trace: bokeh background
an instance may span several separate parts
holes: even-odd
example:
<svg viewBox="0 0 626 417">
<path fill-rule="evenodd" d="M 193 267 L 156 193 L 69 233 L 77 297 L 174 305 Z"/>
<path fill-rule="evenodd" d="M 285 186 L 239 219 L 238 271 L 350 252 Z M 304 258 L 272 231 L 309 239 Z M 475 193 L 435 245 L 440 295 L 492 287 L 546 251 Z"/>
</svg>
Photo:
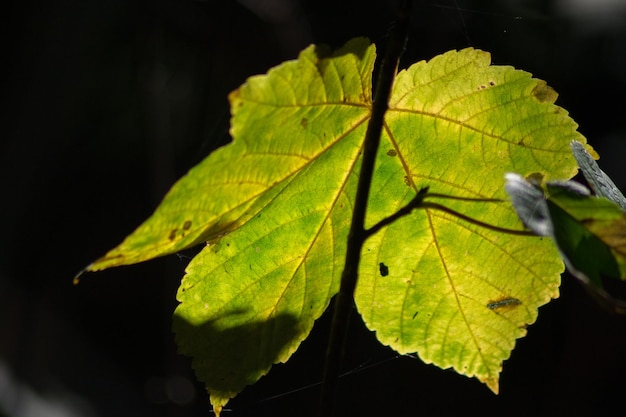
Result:
<svg viewBox="0 0 626 417">
<path fill-rule="evenodd" d="M 172 183 L 215 148 L 229 142 L 227 94 L 252 76 L 293 57 L 310 43 L 328 43 L 335 48 L 354 36 L 368 36 L 375 42 L 384 42 L 396 1 L 372 0 L 106 0 L 26 0 L 2 5 L 0 47 L 3 65 L 0 143 L 0 416 L 38 417 L 211 416 L 206 393 L 195 380 L 188 359 L 177 354 L 170 319 L 176 305 L 175 294 L 191 252 L 85 276 L 79 286 L 71 285 L 74 274 L 118 243 L 151 213 Z M 408 357 L 395 358 L 354 316 L 340 394 L 340 416 L 406 416 L 479 415 L 588 416 L 619 415 L 626 386 L 626 318 L 609 315 L 594 303 L 571 277 L 564 276 L 561 298 L 541 308 L 539 318 L 505 363 L 499 397 L 477 382 Z M 404 66 L 446 51 L 471 46 L 491 51 L 495 64 L 513 65 L 545 80 L 561 94 L 557 103 L 567 109 L 602 157 L 601 166 L 626 190 L 626 105 L 626 3 L 622 0 L 425 0 L 417 1 Z M 320 373 L 329 319 L 325 315 L 289 363 L 274 367 L 271 373 L 232 401 L 225 416 L 310 416 L 315 411 Z"/>
</svg>

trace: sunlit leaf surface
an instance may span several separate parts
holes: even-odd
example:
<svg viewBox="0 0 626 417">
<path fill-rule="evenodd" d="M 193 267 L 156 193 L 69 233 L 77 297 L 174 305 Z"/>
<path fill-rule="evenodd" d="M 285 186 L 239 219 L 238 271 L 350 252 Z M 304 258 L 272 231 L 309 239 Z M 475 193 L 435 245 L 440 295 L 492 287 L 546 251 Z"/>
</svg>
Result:
<svg viewBox="0 0 626 417">
<path fill-rule="evenodd" d="M 366 243 L 356 301 L 367 325 L 376 332 L 380 341 L 402 353 L 415 352 L 426 362 L 478 378 L 497 393 L 502 361 L 508 358 L 517 338 L 525 336 L 527 325 L 535 321 L 538 307 L 558 295 L 559 275 L 563 267 L 549 241 L 538 238 L 514 236 L 481 228 L 440 211 L 418 210 L 387 228 Z M 553 104 L 557 94 L 540 80 L 532 79 L 530 74 L 507 67 L 490 66 L 490 54 L 472 49 L 447 53 L 427 62 L 420 62 L 398 74 L 390 104 L 369 213 L 372 222 L 403 206 L 422 186 L 429 186 L 432 192 L 471 198 L 506 198 L 502 184 L 505 172 L 540 173 L 549 177 L 569 177 L 575 173 L 576 166 L 570 153 L 569 142 L 573 139 L 584 141 L 566 112 Z M 522 228 L 509 204 L 482 203 L 441 199 L 442 204 L 482 221 L 503 227 Z M 388 276 L 381 276 L 378 267 L 382 262 L 388 269 Z"/>
<path fill-rule="evenodd" d="M 231 95 L 233 143 L 216 151 L 174 186 L 153 215 L 120 245 L 88 268 L 94 270 L 143 261 L 207 241 L 206 247 L 190 263 L 178 293 L 179 306 L 175 314 L 175 329 L 181 352 L 191 356 L 199 379 L 205 382 L 216 411 L 246 386 L 262 377 L 274 363 L 286 361 L 309 332 L 338 289 L 366 127 L 371 109 L 371 76 L 376 53 L 367 40 L 357 38 L 332 55 L 316 46 L 305 49 L 296 60 L 287 62 L 260 76 L 253 77 Z M 359 311 L 381 342 L 401 352 L 416 352 L 425 361 L 479 379 L 497 392 L 502 363 L 536 317 L 538 307 L 557 296 L 562 262 L 550 243 L 537 237 L 515 236 L 483 228 L 438 210 L 422 209 L 381 230 L 365 243 L 356 300 Z M 568 146 L 571 140 L 585 141 L 565 111 L 553 104 L 557 94 L 543 82 L 510 67 L 490 66 L 490 54 L 472 49 L 449 52 L 398 73 L 387 115 L 366 219 L 369 226 L 390 215 L 427 185 L 431 192 L 467 198 L 506 198 L 503 188 L 504 172 L 539 173 L 548 178 L 569 178 L 577 168 Z M 509 202 L 475 202 L 439 198 L 433 200 L 472 217 L 500 227 L 523 228 Z"/>
</svg>

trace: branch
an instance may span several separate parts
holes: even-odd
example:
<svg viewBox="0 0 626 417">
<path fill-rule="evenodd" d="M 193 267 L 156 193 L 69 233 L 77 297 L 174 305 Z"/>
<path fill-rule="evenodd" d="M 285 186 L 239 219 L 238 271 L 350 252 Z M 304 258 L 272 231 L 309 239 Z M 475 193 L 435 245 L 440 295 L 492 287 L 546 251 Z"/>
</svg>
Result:
<svg viewBox="0 0 626 417">
<path fill-rule="evenodd" d="M 376 158 L 388 103 L 400 56 L 405 48 L 410 18 L 411 0 L 402 0 L 396 23 L 391 31 L 386 52 L 381 62 L 371 114 L 364 141 L 363 156 L 348 239 L 346 257 L 339 290 L 335 303 L 330 335 L 326 355 L 326 360 L 322 384 L 319 412 L 319 417 L 330 417 L 333 413 L 337 383 L 340 373 L 350 316 L 353 306 L 354 292 L 357 284 L 361 250 L 366 239 L 369 235 L 364 228 L 366 211 Z"/>
</svg>

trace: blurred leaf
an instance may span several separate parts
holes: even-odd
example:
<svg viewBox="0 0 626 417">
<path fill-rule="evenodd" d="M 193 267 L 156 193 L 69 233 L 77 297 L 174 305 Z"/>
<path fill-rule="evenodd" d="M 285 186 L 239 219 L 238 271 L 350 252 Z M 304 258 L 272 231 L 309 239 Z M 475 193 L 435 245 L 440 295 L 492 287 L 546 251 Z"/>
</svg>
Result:
<svg viewBox="0 0 626 417">
<path fill-rule="evenodd" d="M 556 242 L 575 268 L 584 273 L 601 287 L 600 275 L 616 278 L 624 278 L 624 264 L 626 252 L 626 213 L 619 208 L 616 204 L 604 198 L 594 197 L 588 194 L 580 193 L 573 189 L 568 183 L 546 183 L 548 195 L 548 205 L 554 225 L 554 234 Z"/>
<path fill-rule="evenodd" d="M 603 197 L 616 203 L 624 210 L 626 210 L 626 198 L 616 186 L 609 176 L 601 170 L 591 154 L 585 148 L 582 144 L 576 141 L 572 141 L 571 146 L 574 155 L 578 163 L 583 174 L 597 196 Z"/>
<path fill-rule="evenodd" d="M 506 189 L 510 196 L 520 218 L 527 227 L 539 235 L 551 237 L 555 242 L 570 272 L 586 285 L 590 291 L 598 293 L 603 302 L 613 304 L 620 313 L 622 301 L 614 299 L 603 290 L 601 277 L 626 279 L 626 213 L 617 204 L 602 197 L 593 197 L 587 188 L 573 181 L 554 181 L 545 183 L 546 195 L 539 185 L 527 181 L 517 174 L 507 174 Z"/>
</svg>

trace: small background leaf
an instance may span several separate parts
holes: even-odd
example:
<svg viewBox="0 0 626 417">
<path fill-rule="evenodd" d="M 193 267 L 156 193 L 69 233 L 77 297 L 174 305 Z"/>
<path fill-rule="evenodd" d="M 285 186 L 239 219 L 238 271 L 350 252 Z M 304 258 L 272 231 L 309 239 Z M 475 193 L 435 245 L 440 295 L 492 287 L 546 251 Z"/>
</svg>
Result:
<svg viewBox="0 0 626 417">
<path fill-rule="evenodd" d="M 601 170 L 591 154 L 590 155 L 583 145 L 577 141 L 573 141 L 570 146 L 584 176 L 594 191 L 596 195 L 606 198 L 616 203 L 624 210 L 626 210 L 626 198 L 617 187 L 608 175 Z"/>
<path fill-rule="evenodd" d="M 564 256 L 568 258 L 574 268 L 583 273 L 601 287 L 600 276 L 626 279 L 626 213 L 615 203 L 604 198 L 572 193 L 568 188 L 547 183 L 547 187 L 549 195 L 548 203 L 553 220 L 555 232 L 554 237 Z"/>
<path fill-rule="evenodd" d="M 608 277 L 625 279 L 626 272 L 626 214 L 617 204 L 602 197 L 592 196 L 587 188 L 575 181 L 553 181 L 545 184 L 546 192 L 538 184 L 532 183 L 517 174 L 510 173 L 506 174 L 506 190 L 518 215 L 525 225 L 536 234 L 552 238 L 569 272 L 583 284 L 590 295 L 609 311 L 626 315 L 626 301 L 616 298 L 604 289 L 602 278 Z M 578 146 L 578 152 L 583 148 Z"/>
</svg>

